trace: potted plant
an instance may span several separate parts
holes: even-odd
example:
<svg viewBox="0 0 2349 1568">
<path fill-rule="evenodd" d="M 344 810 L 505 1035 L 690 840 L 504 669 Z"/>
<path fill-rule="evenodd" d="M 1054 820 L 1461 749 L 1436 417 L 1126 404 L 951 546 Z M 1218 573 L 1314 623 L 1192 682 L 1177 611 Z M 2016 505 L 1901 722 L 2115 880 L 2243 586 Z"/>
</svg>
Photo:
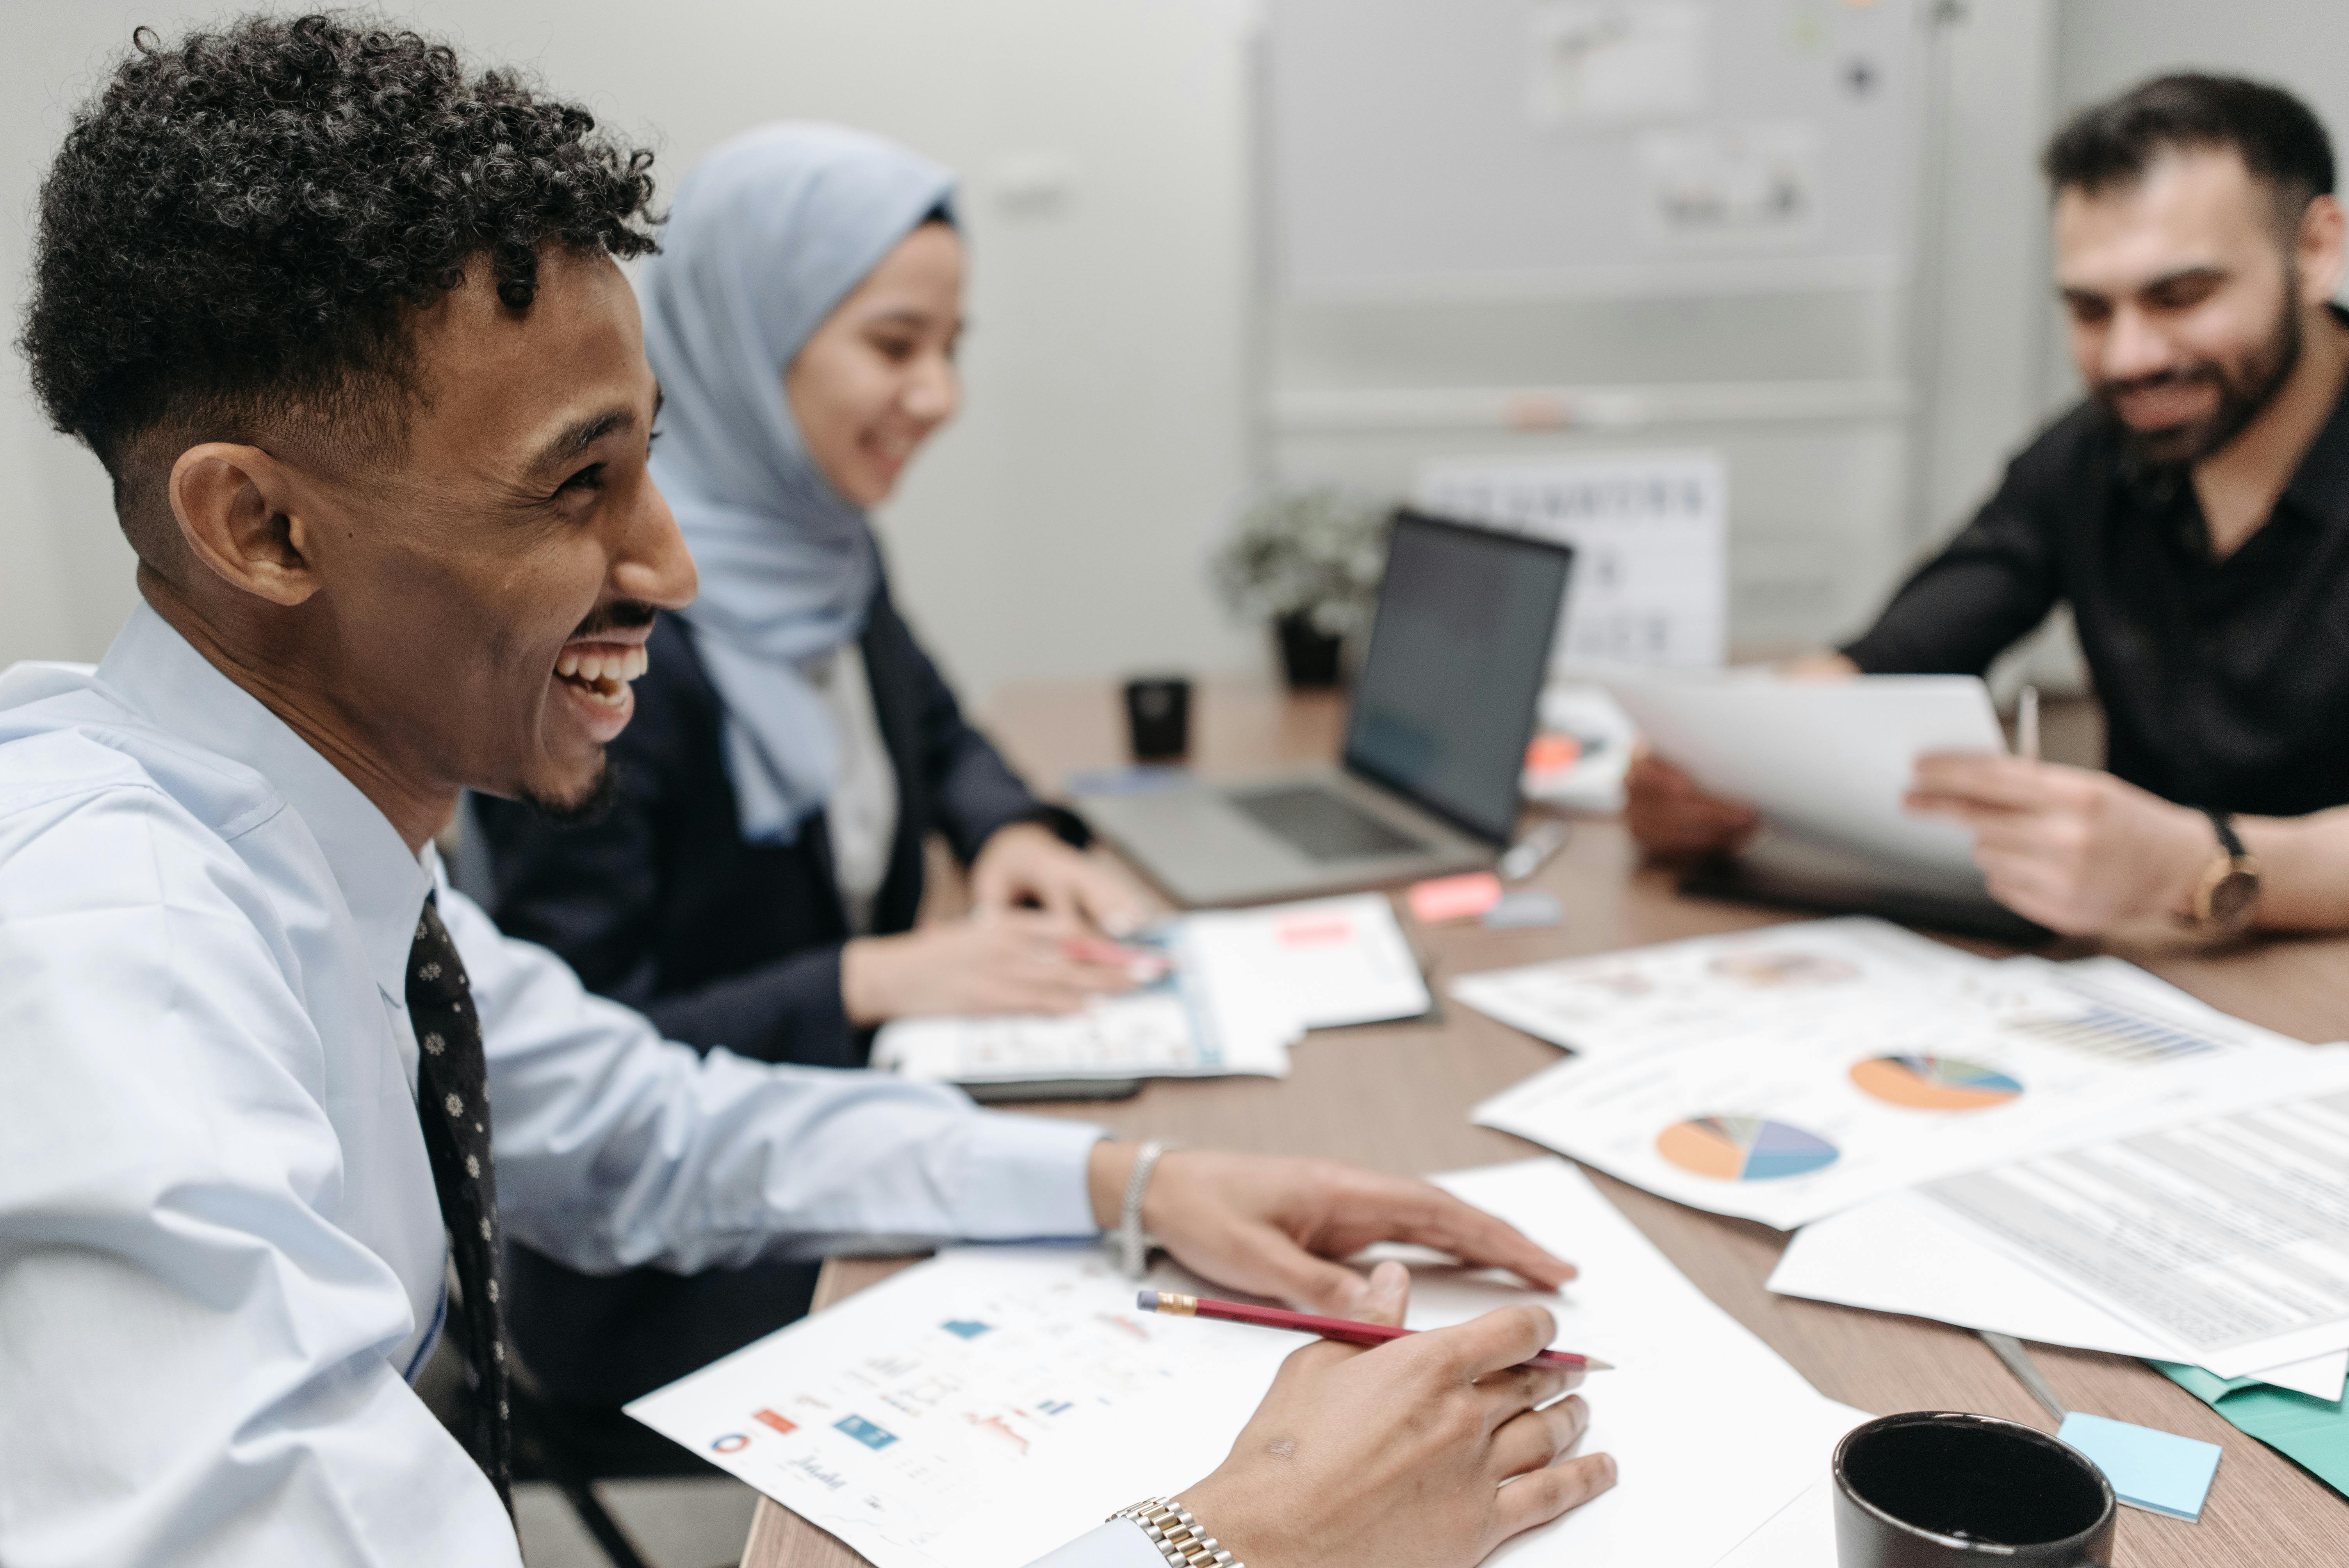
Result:
<svg viewBox="0 0 2349 1568">
<path fill-rule="evenodd" d="M 1344 640 L 1369 622 L 1385 562 L 1392 504 L 1333 484 L 1276 485 L 1247 507 L 1215 560 L 1216 582 L 1227 604 L 1237 613 L 1268 621 L 1275 631 L 1285 676 L 1291 687 L 1328 687 L 1339 685 Z"/>
</svg>

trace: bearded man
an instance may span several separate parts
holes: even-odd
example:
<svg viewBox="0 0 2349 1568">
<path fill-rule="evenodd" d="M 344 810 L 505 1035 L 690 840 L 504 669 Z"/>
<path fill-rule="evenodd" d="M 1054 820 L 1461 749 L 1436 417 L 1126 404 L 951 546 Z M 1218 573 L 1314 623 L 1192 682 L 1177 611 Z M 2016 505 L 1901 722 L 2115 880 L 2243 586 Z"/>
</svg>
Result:
<svg viewBox="0 0 2349 1568">
<path fill-rule="evenodd" d="M 1964 531 L 1902 587 L 1873 628 L 1840 649 L 1795 662 L 1796 675 L 1979 674 L 2060 603 L 2070 604 L 2108 725 L 2108 773 L 2011 757 L 1928 757 L 1920 762 L 1909 804 L 1967 824 L 1992 896 L 2045 926 L 2079 934 L 2175 916 L 2216 937 L 2251 927 L 2313 929 L 2349 925 L 2349 315 L 2332 301 L 2344 269 L 2344 218 L 2327 134 L 2308 108 L 2278 88 L 2237 79 L 2183 74 L 2153 80 L 2077 116 L 2047 148 L 2057 286 L 2087 397 L 2013 460 L 1999 490 Z M 1633 767 L 1627 819 L 1636 837 L 1658 852 L 1733 849 L 1759 825 L 1749 810 L 1705 796 L 1665 758 L 1646 757 Z"/>
</svg>

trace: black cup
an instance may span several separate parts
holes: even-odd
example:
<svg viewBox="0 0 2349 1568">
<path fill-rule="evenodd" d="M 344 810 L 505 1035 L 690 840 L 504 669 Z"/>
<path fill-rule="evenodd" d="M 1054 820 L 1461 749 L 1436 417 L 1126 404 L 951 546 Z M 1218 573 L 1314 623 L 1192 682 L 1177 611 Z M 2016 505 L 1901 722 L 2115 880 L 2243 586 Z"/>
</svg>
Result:
<svg viewBox="0 0 2349 1568">
<path fill-rule="evenodd" d="M 1124 692 L 1132 753 L 1136 761 L 1163 761 L 1184 757 L 1188 751 L 1191 682 L 1185 676 L 1141 677 L 1125 683 Z"/>
<path fill-rule="evenodd" d="M 1853 1429 L 1838 1444 L 1832 1461 L 1838 1568 L 2110 1568 L 2116 1524 L 2116 1496 L 2102 1472 L 2082 1454 L 2035 1429 L 1987 1416 L 1944 1412 L 1911 1412 L 1883 1417 Z"/>
</svg>

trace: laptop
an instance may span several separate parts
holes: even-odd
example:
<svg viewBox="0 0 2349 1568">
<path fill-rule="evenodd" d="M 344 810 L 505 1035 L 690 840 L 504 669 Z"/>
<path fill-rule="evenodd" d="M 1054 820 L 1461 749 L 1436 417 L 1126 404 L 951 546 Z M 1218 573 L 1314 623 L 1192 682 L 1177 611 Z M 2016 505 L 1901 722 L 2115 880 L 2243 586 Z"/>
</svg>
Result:
<svg viewBox="0 0 2349 1568">
<path fill-rule="evenodd" d="M 1340 766 L 1144 793 L 1075 793 L 1074 806 L 1174 900 L 1187 906 L 1248 903 L 1372 886 L 1490 866 L 1513 832 L 1521 810 L 1520 778 L 1574 554 L 1569 545 L 1404 511 L 1398 512 L 1364 664 L 1353 694 Z"/>
</svg>

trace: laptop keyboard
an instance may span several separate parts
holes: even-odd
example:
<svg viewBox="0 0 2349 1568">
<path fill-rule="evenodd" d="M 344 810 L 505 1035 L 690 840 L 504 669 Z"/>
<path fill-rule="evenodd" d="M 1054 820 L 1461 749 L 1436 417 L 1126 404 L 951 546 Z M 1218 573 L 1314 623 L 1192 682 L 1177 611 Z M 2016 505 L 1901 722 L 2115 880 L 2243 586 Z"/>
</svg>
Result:
<svg viewBox="0 0 2349 1568">
<path fill-rule="evenodd" d="M 1333 791 L 1309 785 L 1228 793 L 1227 799 L 1251 820 L 1290 843 L 1317 862 L 1330 862 L 1372 856 L 1425 852 L 1430 847 Z"/>
</svg>

